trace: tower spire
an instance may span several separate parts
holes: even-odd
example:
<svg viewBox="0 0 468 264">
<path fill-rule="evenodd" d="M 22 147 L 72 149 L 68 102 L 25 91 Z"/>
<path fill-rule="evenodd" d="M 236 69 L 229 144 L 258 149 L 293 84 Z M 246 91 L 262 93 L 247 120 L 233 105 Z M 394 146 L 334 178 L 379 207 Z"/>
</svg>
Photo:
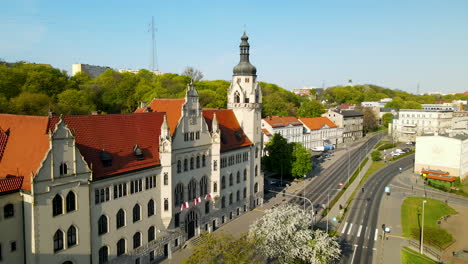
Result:
<svg viewBox="0 0 468 264">
<path fill-rule="evenodd" d="M 233 75 L 238 76 L 236 75 L 243 76 L 256 76 L 256 70 L 255 66 L 252 65 L 249 60 L 249 52 L 250 46 L 248 42 L 248 37 L 244 29 L 244 32 L 241 38 L 240 51 L 240 61 L 238 65 L 234 67 L 233 71 Z"/>
</svg>

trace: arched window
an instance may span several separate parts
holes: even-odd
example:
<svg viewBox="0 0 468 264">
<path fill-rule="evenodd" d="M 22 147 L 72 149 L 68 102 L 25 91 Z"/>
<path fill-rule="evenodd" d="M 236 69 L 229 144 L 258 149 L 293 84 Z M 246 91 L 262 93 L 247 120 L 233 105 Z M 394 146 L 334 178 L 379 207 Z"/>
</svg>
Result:
<svg viewBox="0 0 468 264">
<path fill-rule="evenodd" d="M 236 201 L 239 201 L 240 199 L 240 193 L 239 189 L 236 193 Z"/>
<path fill-rule="evenodd" d="M 190 159 L 190 170 L 193 170 L 194 168 L 194 159 L 192 156 Z"/>
<path fill-rule="evenodd" d="M 168 174 L 166 171 L 164 174 L 164 185 L 168 185 Z"/>
<path fill-rule="evenodd" d="M 243 198 L 245 199 L 247 196 L 247 190 L 245 187 L 243 190 Z"/>
<path fill-rule="evenodd" d="M 258 176 L 258 165 L 256 165 L 255 168 L 255 177 Z"/>
<path fill-rule="evenodd" d="M 234 103 L 240 103 L 240 95 L 238 91 L 236 91 L 234 95 Z"/>
<path fill-rule="evenodd" d="M 59 168 L 60 174 L 61 175 L 66 175 L 68 171 L 67 170 L 67 164 L 65 163 L 61 163 Z"/>
<path fill-rule="evenodd" d="M 224 175 L 223 174 L 221 181 L 221 190 L 225 189 L 226 187 L 226 180 Z"/>
<path fill-rule="evenodd" d="M 258 147 L 256 147 L 255 150 L 255 158 L 258 158 Z"/>
<path fill-rule="evenodd" d="M 154 226 L 151 226 L 148 230 L 148 242 L 150 242 L 154 240 L 155 238 L 155 230 Z"/>
<path fill-rule="evenodd" d="M 188 160 L 186 159 L 184 159 L 184 171 L 188 171 Z"/>
<path fill-rule="evenodd" d="M 71 226 L 70 226 L 67 232 L 67 246 L 70 247 L 77 244 L 77 236 L 76 229 L 73 225 Z"/>
<path fill-rule="evenodd" d="M 133 248 L 135 249 L 141 246 L 141 234 L 140 232 L 136 232 L 133 237 Z"/>
<path fill-rule="evenodd" d="M 208 186 L 208 181 L 206 176 L 203 176 L 201 180 L 200 181 L 200 196 L 203 196 L 207 194 L 208 192 L 207 188 Z"/>
<path fill-rule="evenodd" d="M 66 199 L 66 208 L 67 212 L 75 211 L 76 209 L 76 198 L 74 192 L 71 191 L 67 194 Z"/>
<path fill-rule="evenodd" d="M 64 246 L 63 236 L 63 232 L 61 230 L 57 230 L 54 235 L 53 239 L 54 243 L 54 252 L 56 252 L 62 250 L 63 250 Z"/>
<path fill-rule="evenodd" d="M 221 199 L 221 208 L 225 208 L 225 198 L 224 195 Z"/>
<path fill-rule="evenodd" d="M 233 184 L 233 177 L 232 172 L 229 176 L 229 186 L 232 186 Z"/>
<path fill-rule="evenodd" d="M 99 249 L 99 264 L 103 264 L 108 262 L 108 247 L 106 246 L 104 246 Z"/>
<path fill-rule="evenodd" d="M 178 206 L 182 204 L 184 200 L 184 187 L 182 183 L 178 183 L 175 188 L 174 194 L 175 200 L 175 206 Z"/>
<path fill-rule="evenodd" d="M 205 167 L 206 165 L 206 156 L 204 155 L 202 155 L 202 167 Z"/>
<path fill-rule="evenodd" d="M 182 171 L 182 165 L 180 160 L 178 160 L 177 163 L 177 173 L 181 173 Z"/>
<path fill-rule="evenodd" d="M 257 193 L 258 191 L 258 183 L 255 183 L 254 188 L 254 192 Z"/>
<path fill-rule="evenodd" d="M 214 182 L 213 187 L 213 191 L 216 192 L 217 192 L 217 182 Z"/>
<path fill-rule="evenodd" d="M 148 203 L 148 207 L 147 209 L 148 213 L 148 217 L 152 216 L 153 214 L 154 216 L 154 200 L 150 199 Z"/>
<path fill-rule="evenodd" d="M 168 198 L 165 198 L 164 201 L 164 211 L 168 211 L 169 209 L 169 203 Z"/>
<path fill-rule="evenodd" d="M 210 202 L 208 201 L 206 202 L 205 203 L 205 214 L 209 214 L 210 210 Z"/>
<path fill-rule="evenodd" d="M 57 194 L 53 199 L 53 216 L 61 215 L 63 212 L 62 198 L 61 196 Z"/>
<path fill-rule="evenodd" d="M 218 161 L 214 160 L 213 165 L 213 170 L 216 171 L 217 171 L 217 162 Z"/>
<path fill-rule="evenodd" d="M 196 159 L 196 168 L 200 168 L 200 156 L 197 156 Z"/>
<path fill-rule="evenodd" d="M 9 218 L 14 216 L 14 208 L 13 204 L 7 204 L 6 206 L 5 204 L 4 211 L 4 219 Z"/>
<path fill-rule="evenodd" d="M 188 185 L 188 199 L 191 200 L 196 198 L 196 187 L 197 183 L 193 178 Z"/>
<path fill-rule="evenodd" d="M 135 222 L 141 220 L 141 209 L 139 204 L 136 204 L 133 209 L 133 222 Z"/>
<path fill-rule="evenodd" d="M 125 226 L 125 213 L 123 209 L 120 209 L 117 214 L 116 217 L 116 227 L 117 229 L 122 227 Z"/>
<path fill-rule="evenodd" d="M 121 238 L 123 239 L 120 239 L 117 243 L 117 256 L 119 256 L 125 254 L 126 248 L 126 243 L 125 239 Z"/>
<path fill-rule="evenodd" d="M 237 172 L 236 181 L 238 183 L 240 183 L 240 172 L 239 171 Z"/>
<path fill-rule="evenodd" d="M 230 193 L 229 198 L 229 204 L 230 206 L 233 202 L 233 195 L 234 194 Z"/>
<path fill-rule="evenodd" d="M 100 235 L 104 234 L 108 232 L 108 220 L 106 216 L 102 214 L 98 221 L 98 234 Z"/>
<path fill-rule="evenodd" d="M 246 181 L 247 179 L 247 169 L 244 169 L 243 180 Z"/>
</svg>

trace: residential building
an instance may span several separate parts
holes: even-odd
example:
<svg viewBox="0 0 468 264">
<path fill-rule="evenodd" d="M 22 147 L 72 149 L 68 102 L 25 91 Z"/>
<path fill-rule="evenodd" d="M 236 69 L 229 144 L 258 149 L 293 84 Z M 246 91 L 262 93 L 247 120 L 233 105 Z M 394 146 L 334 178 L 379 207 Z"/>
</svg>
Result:
<svg viewBox="0 0 468 264">
<path fill-rule="evenodd" d="M 294 142 L 303 143 L 303 125 L 296 117 L 290 116 L 285 117 L 283 116 L 268 116 L 270 117 L 263 118 L 261 122 L 262 126 L 263 136 L 264 143 L 268 142 L 271 137 L 275 134 L 279 134 L 285 138 L 289 143 Z"/>
<path fill-rule="evenodd" d="M 156 99 L 131 114 L 49 117 L 0 114 L 0 208 L 3 213 L 0 218 L 2 259 L 6 263 L 151 263 L 171 256 L 171 252 L 183 246 L 186 241 L 204 232 L 210 232 L 239 215 L 263 203 L 263 175 L 260 165 L 262 96 L 254 65 L 250 65 L 248 37 L 244 34 L 241 39 L 241 59 L 233 71 L 233 80 L 228 92 L 228 109 L 202 109 L 194 85 L 190 84 L 183 99 Z"/>
<path fill-rule="evenodd" d="M 108 69 L 112 69 L 110 67 L 106 66 L 98 66 L 86 64 L 72 64 L 72 76 L 76 75 L 79 72 L 83 72 L 87 74 L 90 78 L 95 78 L 104 72 Z"/>
<path fill-rule="evenodd" d="M 120 69 L 118 70 L 120 73 L 129 72 L 135 74 L 136 74 L 142 69 Z M 147 71 L 151 72 L 156 75 L 162 75 L 163 73 L 161 71 L 157 70 L 149 70 Z"/>
<path fill-rule="evenodd" d="M 468 175 L 468 135 L 460 135 L 451 137 L 444 135 L 436 135 L 432 136 L 420 136 L 416 137 L 416 147 L 414 172 L 419 174 L 423 170 L 440 170 L 448 173 L 448 176 L 460 177 L 461 180 L 465 180 Z"/>
<path fill-rule="evenodd" d="M 354 141 L 363 137 L 363 114 L 359 112 L 352 110 L 344 110 L 328 109 L 327 113 L 326 113 L 321 116 L 329 118 L 334 124 L 336 124 L 339 128 L 343 128 L 343 142 L 345 143 Z"/>
<path fill-rule="evenodd" d="M 421 105 L 424 111 L 425 110 L 437 110 L 450 111 L 454 111 L 455 109 L 455 107 L 453 105 L 449 104 L 450 105 L 442 104 L 423 104 Z"/>
<path fill-rule="evenodd" d="M 299 120 L 304 126 L 304 132 L 302 136 L 303 138 L 302 142 L 303 146 L 310 150 L 316 147 L 328 145 L 335 145 L 342 142 L 343 136 L 343 129 L 336 126 L 331 120 L 326 117 L 315 117 L 313 118 L 300 118 Z"/>
<path fill-rule="evenodd" d="M 398 114 L 394 118 L 391 127 L 391 132 L 394 139 L 398 141 L 415 141 L 417 136 L 428 134 L 436 134 L 434 133 L 444 134 L 448 133 L 451 128 L 452 124 L 453 111 L 439 110 L 408 109 L 407 109 L 400 109 Z"/>
</svg>

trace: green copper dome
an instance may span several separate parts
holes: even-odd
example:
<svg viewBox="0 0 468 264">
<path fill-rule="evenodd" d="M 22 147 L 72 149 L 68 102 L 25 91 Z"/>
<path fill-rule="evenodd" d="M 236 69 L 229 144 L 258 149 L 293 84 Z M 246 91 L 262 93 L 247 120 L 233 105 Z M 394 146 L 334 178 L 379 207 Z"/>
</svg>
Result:
<svg viewBox="0 0 468 264">
<path fill-rule="evenodd" d="M 245 32 L 241 38 L 240 51 L 240 60 L 239 64 L 234 67 L 233 70 L 233 75 L 236 76 L 256 76 L 256 71 L 257 73 L 256 67 L 251 64 L 249 60 L 249 50 L 250 46 L 248 42 L 248 37 Z"/>
</svg>

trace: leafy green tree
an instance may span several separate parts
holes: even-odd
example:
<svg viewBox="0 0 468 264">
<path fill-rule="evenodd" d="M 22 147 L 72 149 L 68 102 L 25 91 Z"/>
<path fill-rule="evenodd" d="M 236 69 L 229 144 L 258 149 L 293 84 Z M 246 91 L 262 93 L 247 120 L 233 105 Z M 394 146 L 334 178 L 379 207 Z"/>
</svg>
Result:
<svg viewBox="0 0 468 264">
<path fill-rule="evenodd" d="M 52 101 L 47 95 L 35 93 L 23 92 L 18 97 L 12 98 L 10 102 L 12 107 L 14 110 L 13 112 L 17 114 L 36 115 L 47 115 L 50 106 Z"/>
<path fill-rule="evenodd" d="M 68 115 L 73 114 L 90 114 L 91 111 L 96 110 L 96 106 L 94 105 L 91 97 L 85 91 L 81 91 L 70 89 L 71 90 L 66 90 L 58 95 L 58 112 Z"/>
<path fill-rule="evenodd" d="M 56 95 L 64 90 L 67 84 L 68 80 L 66 73 L 54 68 L 46 66 L 29 65 L 25 68 L 31 68 L 31 70 L 28 70 L 26 81 L 22 87 L 22 91 L 26 92 L 35 93 L 40 93 L 48 95 L 50 97 Z"/>
<path fill-rule="evenodd" d="M 0 94 L 0 113 L 8 113 L 12 111 L 9 101 L 6 98 L 6 97 Z"/>
<path fill-rule="evenodd" d="M 371 154 L 371 157 L 373 161 L 377 161 L 381 160 L 381 152 L 377 150 L 375 152 L 374 150 Z"/>
<path fill-rule="evenodd" d="M 313 100 L 309 101 L 307 101 L 302 103 L 297 112 L 297 116 L 300 117 L 320 117 L 323 113 L 327 112 L 323 106 L 320 102 Z"/>
<path fill-rule="evenodd" d="M 274 134 L 270 141 L 265 144 L 265 148 L 266 156 L 264 156 L 264 164 L 267 171 L 274 172 L 283 175 L 289 175 L 291 171 L 292 161 L 292 149 L 290 144 L 288 144 L 287 140 L 279 134 Z"/>
<path fill-rule="evenodd" d="M 393 118 L 393 114 L 391 113 L 387 113 L 382 116 L 382 121 L 385 128 L 386 126 L 386 129 L 391 122 L 392 124 Z"/>
<path fill-rule="evenodd" d="M 187 264 L 214 264 L 221 263 L 232 264 L 264 263 L 261 257 L 259 257 L 256 248 L 256 242 L 254 238 L 250 237 L 245 233 L 240 235 L 238 239 L 231 235 L 223 233 L 219 234 L 209 233 L 202 233 L 200 237 L 201 244 L 193 249 L 193 253 L 189 258 L 184 260 L 182 263 Z"/>
<path fill-rule="evenodd" d="M 303 147 L 301 143 L 292 143 L 293 152 L 292 153 L 293 160 L 292 165 L 292 169 L 291 173 L 294 178 L 301 178 L 308 174 L 311 170 L 312 169 L 311 154 L 305 147 Z"/>
<path fill-rule="evenodd" d="M 411 101 L 407 101 L 405 104 L 405 109 L 422 109 L 422 108 L 421 104 L 417 103 L 419 102 Z"/>
</svg>

